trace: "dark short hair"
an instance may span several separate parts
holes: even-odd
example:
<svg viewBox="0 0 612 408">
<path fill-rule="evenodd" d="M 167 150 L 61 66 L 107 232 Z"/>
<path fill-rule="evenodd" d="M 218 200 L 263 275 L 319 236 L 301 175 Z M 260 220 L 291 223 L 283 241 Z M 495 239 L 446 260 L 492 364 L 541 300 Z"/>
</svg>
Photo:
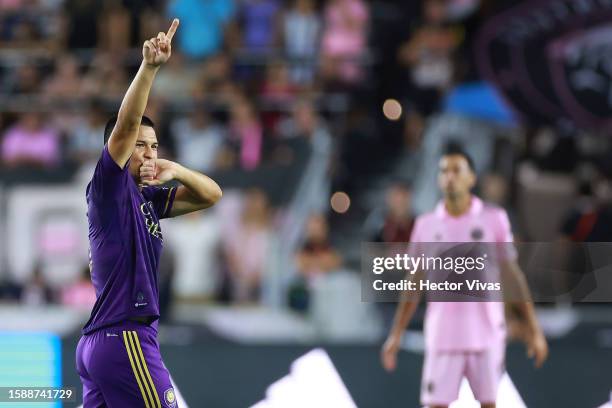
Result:
<svg viewBox="0 0 612 408">
<path fill-rule="evenodd" d="M 474 162 L 472 158 L 463 148 L 462 144 L 458 141 L 450 140 L 447 144 L 442 153 L 442 157 L 448 156 L 452 156 L 456 155 L 464 157 L 467 162 L 469 167 L 472 172 L 476 173 L 475 166 Z"/>
<path fill-rule="evenodd" d="M 119 117 L 115 116 L 108 120 L 105 126 L 104 133 L 104 145 L 106 145 L 115 126 Z M 141 126 L 146 126 L 155 129 L 155 125 L 153 121 L 148 117 L 143 115 L 141 119 Z"/>
</svg>

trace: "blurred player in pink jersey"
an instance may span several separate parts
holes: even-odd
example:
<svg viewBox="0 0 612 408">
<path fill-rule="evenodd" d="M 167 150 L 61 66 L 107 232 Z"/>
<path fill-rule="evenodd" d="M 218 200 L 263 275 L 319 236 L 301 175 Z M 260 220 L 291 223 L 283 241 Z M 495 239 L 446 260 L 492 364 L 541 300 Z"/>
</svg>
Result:
<svg viewBox="0 0 612 408">
<path fill-rule="evenodd" d="M 499 380 L 503 374 L 506 343 L 506 326 L 503 302 L 428 302 L 425 318 L 425 359 L 423 368 L 421 390 L 421 403 L 431 408 L 446 408 L 457 398 L 462 377 L 466 377 L 475 396 L 483 408 L 494 408 Z M 454 147 L 447 150 L 440 160 L 438 182 L 443 194 L 443 199 L 434 210 L 417 218 L 411 237 L 411 243 L 428 242 L 460 242 L 511 243 L 513 239 L 509 221 L 504 209 L 487 205 L 470 193 L 476 182 L 476 176 L 471 158 L 461 149 Z M 503 276 L 508 277 L 519 290 L 519 299 L 525 299 L 507 304 L 519 315 L 522 322 L 514 334 L 526 341 L 529 357 L 535 357 L 536 367 L 541 366 L 548 354 L 547 342 L 537 322 L 525 279 L 516 261 L 516 251 L 506 251 L 499 259 L 499 268 Z M 398 306 L 393 326 L 381 352 L 382 365 L 390 372 L 395 369 L 402 336 L 418 305 L 414 298 L 409 301 L 405 298 Z"/>
</svg>

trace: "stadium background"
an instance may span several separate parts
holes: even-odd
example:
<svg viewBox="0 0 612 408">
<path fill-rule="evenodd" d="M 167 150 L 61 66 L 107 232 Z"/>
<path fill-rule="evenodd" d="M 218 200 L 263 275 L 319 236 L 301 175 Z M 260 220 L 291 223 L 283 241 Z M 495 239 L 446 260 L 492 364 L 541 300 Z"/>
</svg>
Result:
<svg viewBox="0 0 612 408">
<path fill-rule="evenodd" d="M 362 241 L 407 242 L 413 217 L 431 208 L 437 199 L 435 176 L 438 153 L 450 143 L 459 143 L 474 157 L 480 177 L 479 195 L 508 209 L 518 241 L 612 241 L 610 142 L 610 7 L 607 1 L 551 1 L 529 2 L 461 0 L 393 1 L 335 0 L 175 0 L 0 0 L 0 345 L 0 385 L 60 385 L 80 387 L 74 368 L 74 348 L 94 298 L 87 276 L 87 236 L 84 189 L 100 151 L 104 122 L 117 108 L 138 65 L 143 40 L 166 28 L 172 16 L 182 19 L 170 62 L 159 71 L 146 112 L 156 123 L 163 156 L 207 173 L 225 190 L 223 199 L 213 210 L 161 223 L 166 246 L 160 275 L 163 322 L 160 337 L 163 357 L 186 401 L 193 407 L 245 407 L 265 398 L 268 385 L 288 374 L 292 361 L 318 346 L 326 350 L 356 404 L 361 407 L 417 406 L 422 350 L 418 321 L 395 374 L 385 374 L 378 361 L 378 351 L 390 321 L 393 305 L 360 303 L 359 248 Z M 569 301 L 537 307 L 551 346 L 551 358 L 541 371 L 534 371 L 520 344 L 510 347 L 506 366 L 528 407 L 595 407 L 607 401 L 612 385 L 612 309 L 606 304 L 573 304 Z"/>
</svg>

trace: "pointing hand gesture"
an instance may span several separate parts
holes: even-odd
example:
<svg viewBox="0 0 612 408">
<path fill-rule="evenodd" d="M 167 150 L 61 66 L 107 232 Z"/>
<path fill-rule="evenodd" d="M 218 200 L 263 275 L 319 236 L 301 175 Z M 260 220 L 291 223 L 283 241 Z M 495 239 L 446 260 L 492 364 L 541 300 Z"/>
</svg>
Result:
<svg viewBox="0 0 612 408">
<path fill-rule="evenodd" d="M 171 54 L 171 41 L 179 25 L 179 20 L 175 18 L 172 23 L 167 33 L 159 32 L 157 36 L 145 41 L 143 45 L 143 60 L 149 65 L 157 67 L 166 62 L 169 58 Z"/>
</svg>

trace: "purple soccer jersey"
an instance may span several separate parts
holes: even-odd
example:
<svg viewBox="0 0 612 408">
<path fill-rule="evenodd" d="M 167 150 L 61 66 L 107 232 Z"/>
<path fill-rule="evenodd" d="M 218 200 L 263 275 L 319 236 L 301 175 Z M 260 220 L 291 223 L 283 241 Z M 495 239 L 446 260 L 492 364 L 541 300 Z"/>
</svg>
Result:
<svg viewBox="0 0 612 408">
<path fill-rule="evenodd" d="M 159 220 L 168 217 L 176 194 L 176 188 L 145 187 L 141 191 L 128 171 L 128 163 L 121 169 L 113 160 L 105 146 L 86 191 L 88 210 L 91 276 L 97 299 L 88 322 L 83 329 L 83 334 L 88 334 L 100 328 L 118 323 L 130 317 L 143 316 L 152 316 L 156 321 L 159 315 L 158 266 L 163 243 L 163 239 Z"/>
</svg>

